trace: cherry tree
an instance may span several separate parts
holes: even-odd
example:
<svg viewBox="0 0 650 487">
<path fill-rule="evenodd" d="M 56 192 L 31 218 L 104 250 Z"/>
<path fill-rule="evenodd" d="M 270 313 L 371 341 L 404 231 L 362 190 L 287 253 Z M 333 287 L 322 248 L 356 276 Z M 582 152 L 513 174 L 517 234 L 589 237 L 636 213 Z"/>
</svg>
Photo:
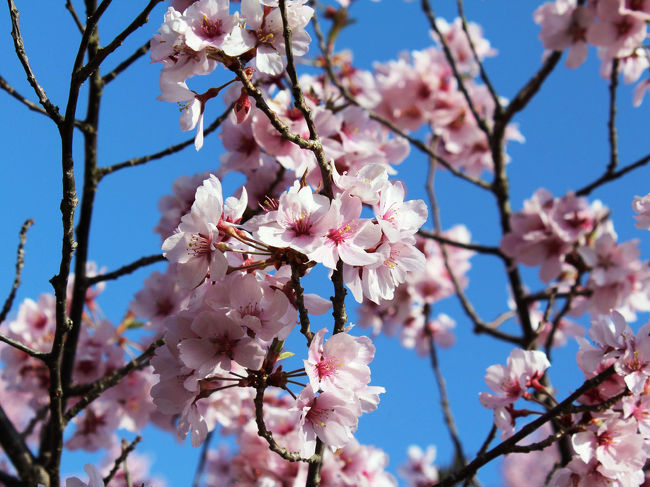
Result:
<svg viewBox="0 0 650 487">
<path fill-rule="evenodd" d="M 32 218 L 21 225 L 10 291 L 0 312 L 0 484 L 46 486 L 163 485 L 138 447 L 144 427 L 153 427 L 198 451 L 193 485 L 394 486 L 398 475 L 406 485 L 480 485 L 481 468 L 502 458 L 506 485 L 644 485 L 650 449 L 650 326 L 641 317 L 650 310 L 650 269 L 637 240 L 625 240 L 617 234 L 612 207 L 623 199 L 628 213 L 615 216 L 629 227 L 636 217 L 637 237 L 650 228 L 650 195 L 628 194 L 620 181 L 629 174 L 642 174 L 650 155 L 628 161 L 618 114 L 641 110 L 650 83 L 647 38 L 650 2 L 621 0 L 558 0 L 541 3 L 523 23 L 545 52 L 507 100 L 488 64 L 498 50 L 457 0 L 451 21 L 443 19 L 428 0 L 403 7 L 418 12 L 427 43 L 386 61 L 379 52 L 371 69 L 357 65 L 344 40 L 365 19 L 353 17 L 365 0 L 320 3 L 306 0 L 154 0 L 124 7 L 90 0 L 45 7 L 67 9 L 66 48 L 57 50 L 57 69 L 44 76 L 32 53 L 42 18 L 21 18 L 22 6 L 7 0 L 14 58 L 28 81 L 0 79 L 1 89 L 45 122 L 58 149 L 58 228 L 46 243 L 57 253 L 49 290 L 17 300 L 30 254 Z M 598 57 L 600 72 L 589 83 L 601 83 L 606 120 L 600 133 L 573 137 L 607 139 L 607 152 L 586 177 L 570 181 L 561 161 L 547 170 L 549 189 L 533 177 L 514 178 L 512 169 L 527 157 L 525 117 L 562 69 L 579 70 Z M 372 375 L 384 361 L 411 379 L 430 369 L 437 387 L 436 415 L 447 430 L 451 461 L 437 459 L 438 438 L 408 448 L 404 464 L 389 466 L 390 435 L 379 432 L 368 445 L 356 434 L 359 426 L 381 412 L 391 389 Z M 120 230 L 100 190 L 121 175 L 136 190 L 119 194 L 137 207 L 153 185 L 160 192 L 158 221 L 137 221 L 158 236 L 149 256 L 125 258 L 133 236 Z M 465 417 L 446 385 L 459 379 L 459 361 L 486 385 L 467 393 L 486 421 L 465 439 Z M 167 139 L 178 130 L 167 106 L 178 106 L 180 130 L 192 136 L 147 154 L 107 164 L 104 153 L 121 153 L 120 137 Z M 182 153 L 182 173 L 169 188 L 136 173 Z M 446 184 L 458 188 L 454 198 L 470 201 L 472 215 L 448 228 L 440 215 L 455 202 L 439 195 Z M 413 355 L 429 358 L 422 371 L 406 369 L 378 347 L 386 336 Z M 118 84 L 148 57 L 158 81 L 140 91 Z M 141 278 L 116 319 L 107 292 L 136 272 Z M 98 461 L 84 462 L 70 475 L 61 464 L 77 452 L 100 452 Z M 113 271 L 103 266 L 91 228 L 108 240 Z M 486 367 L 466 351 L 469 342 L 499 358 Z M 119 107 L 123 120 L 104 126 L 104 109 Z M 12 165 L 31 166 L 30 147 L 22 147 Z M 611 187 L 617 201 L 599 201 L 592 195 Z M 502 286 L 502 299 L 476 299 Z M 47 82 L 64 77 L 65 90 L 51 89 Z M 218 435 L 237 447 L 214 446 Z M 572 370 L 569 386 L 558 362 Z M 131 122 L 138 115 L 148 120 L 149 128 Z M 413 378 L 411 389 L 430 387 Z M 563 348 L 569 342 L 577 352 L 575 358 Z M 373 47 L 367 43 L 351 48 L 367 52 Z M 40 199 L 28 188 L 25 198 Z"/>
</svg>

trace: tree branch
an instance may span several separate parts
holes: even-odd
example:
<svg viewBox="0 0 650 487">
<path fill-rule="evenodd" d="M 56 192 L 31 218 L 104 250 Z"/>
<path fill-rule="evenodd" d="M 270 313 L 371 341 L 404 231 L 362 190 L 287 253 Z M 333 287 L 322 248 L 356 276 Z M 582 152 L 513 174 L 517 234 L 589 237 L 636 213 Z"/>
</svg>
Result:
<svg viewBox="0 0 650 487">
<path fill-rule="evenodd" d="M 488 246 L 479 244 L 460 242 L 449 238 L 439 233 L 430 232 L 426 230 L 419 230 L 418 234 L 423 237 L 432 239 L 440 243 L 442 243 L 456 247 L 474 251 L 480 253 L 495 255 L 501 258 L 505 258 L 503 252 L 497 247 Z"/>
<path fill-rule="evenodd" d="M 99 49 L 96 56 L 85 65 L 74 72 L 75 79 L 80 82 L 86 79 L 96 70 L 97 70 L 105 58 L 118 48 L 129 35 L 148 22 L 148 16 L 151 11 L 161 0 L 150 0 L 148 4 L 132 22 L 106 46 Z M 110 3 L 110 0 L 104 0 L 98 9 L 98 12 L 104 3 Z M 88 31 L 89 24 L 86 28 Z"/>
<path fill-rule="evenodd" d="M 68 10 L 72 18 L 80 33 L 83 35 L 84 33 L 85 28 L 78 15 L 71 1 L 72 0 L 66 0 L 65 8 Z"/>
<path fill-rule="evenodd" d="M 465 294 L 450 264 L 448 252 L 444 243 L 439 244 L 445 267 L 454 287 L 455 292 L 465 313 L 470 319 L 474 325 L 474 333 L 485 333 L 505 341 L 521 345 L 521 339 L 517 337 L 502 332 L 490 326 L 479 317 L 473 306 Z M 426 187 L 430 203 L 432 217 L 434 224 L 434 233 L 439 235 L 441 231 L 441 222 L 434 187 L 435 166 L 436 160 L 430 160 L 429 174 Z"/>
<path fill-rule="evenodd" d="M 475 61 L 479 68 L 479 72 L 482 80 L 488 89 L 489 92 L 495 105 L 495 113 L 500 113 L 502 110 L 501 102 L 499 97 L 491 82 L 491 81 L 485 70 L 482 62 L 477 53 L 475 45 L 470 35 L 469 28 L 464 10 L 464 5 L 463 0 L 457 0 L 458 13 L 461 20 L 461 24 Z"/>
<path fill-rule="evenodd" d="M 144 164 L 150 161 L 157 160 L 167 156 L 178 152 L 194 143 L 194 137 L 183 142 L 179 143 L 157 152 L 149 155 L 135 158 L 116 164 L 98 169 L 98 176 L 100 180 L 107 175 L 125 168 L 137 166 Z M 231 105 L 204 130 L 204 137 L 216 130 L 228 116 L 234 105 Z"/>
<path fill-rule="evenodd" d="M 11 290 L 5 301 L 1 311 L 0 312 L 0 324 L 4 322 L 13 304 L 17 290 L 20 287 L 22 271 L 24 266 L 24 248 L 26 241 L 28 229 L 34 224 L 34 220 L 30 218 L 25 221 L 21 227 L 19 234 L 19 243 L 16 255 L 15 270 L 15 274 Z"/>
<path fill-rule="evenodd" d="M 20 30 L 19 19 L 19 12 L 15 5 L 14 0 L 8 0 L 9 9 L 12 25 L 12 30 L 11 34 L 13 39 L 15 51 L 22 65 L 28 80 L 45 111 L 52 120 L 58 125 L 63 121 L 62 117 L 59 113 L 58 108 L 51 103 L 44 90 L 37 80 L 33 72 L 26 54 L 22 37 Z"/>
<path fill-rule="evenodd" d="M 608 136 L 610 148 L 610 161 L 607 167 L 606 173 L 613 173 L 618 165 L 618 141 L 616 125 L 616 114 L 617 110 L 616 101 L 616 96 L 618 81 L 618 75 L 619 59 L 614 58 L 612 62 L 609 90 L 610 97 L 609 102 Z"/>
<path fill-rule="evenodd" d="M 154 342 L 144 351 L 140 355 L 112 373 L 94 382 L 83 388 L 83 397 L 66 411 L 64 417 L 65 422 L 67 423 L 96 399 L 106 390 L 116 385 L 127 375 L 134 370 L 144 367 L 146 363 L 155 350 L 165 343 L 164 338 L 160 338 Z"/>
<path fill-rule="evenodd" d="M 458 70 L 454 57 L 444 37 L 438 28 L 433 10 L 428 0 L 421 0 L 421 6 L 426 16 L 433 31 L 436 35 L 442 48 L 448 63 L 451 68 L 459 88 L 462 93 L 469 108 L 478 126 L 485 136 L 488 142 L 491 140 L 491 132 L 485 120 L 479 114 L 468 91 L 462 76 Z"/>
<path fill-rule="evenodd" d="M 164 261 L 165 257 L 161 254 L 154 254 L 156 255 L 146 256 L 141 258 L 129 264 L 123 266 L 111 272 L 86 278 L 86 286 L 89 287 L 103 281 L 119 279 L 118 278 L 131 273 L 141 268 L 155 263 Z"/>
<path fill-rule="evenodd" d="M 518 442 L 532 433 L 544 424 L 554 418 L 566 412 L 567 408 L 577 399 L 589 390 L 599 385 L 615 372 L 612 366 L 607 369 L 596 376 L 588 380 L 564 400 L 532 422 L 527 424 L 509 438 L 490 450 L 477 457 L 465 467 L 443 479 L 435 487 L 450 487 L 473 474 L 482 466 L 501 455 L 511 452 Z"/>
<path fill-rule="evenodd" d="M 140 47 L 130 56 L 102 78 L 104 84 L 108 84 L 129 67 L 136 61 L 141 57 L 146 54 L 149 50 L 150 44 L 149 40 Z"/>
<path fill-rule="evenodd" d="M 425 329 L 429 346 L 430 361 L 438 387 L 440 395 L 440 403 L 445 423 L 454 447 L 456 458 L 463 466 L 467 464 L 467 461 L 452 412 L 450 404 L 445 380 L 439 366 L 436 346 L 430 329 L 428 323 L 430 312 L 430 306 L 428 303 L 423 306 L 423 313 L 425 324 Z"/>
<path fill-rule="evenodd" d="M 121 454 L 115 459 L 114 464 L 111 470 L 107 476 L 103 478 L 104 485 L 108 485 L 118 471 L 122 463 L 124 463 L 124 468 L 126 471 L 126 461 L 129 454 L 134 450 L 138 443 L 143 439 L 138 435 L 133 441 L 126 445 L 126 440 L 122 440 L 123 442 Z"/>
<path fill-rule="evenodd" d="M 610 173 L 606 172 L 599 178 L 580 189 L 574 193 L 578 196 L 587 196 L 597 188 L 602 185 L 615 180 L 634 170 L 647 164 L 650 160 L 650 153 L 635 162 L 623 167 L 616 171 Z"/>
</svg>

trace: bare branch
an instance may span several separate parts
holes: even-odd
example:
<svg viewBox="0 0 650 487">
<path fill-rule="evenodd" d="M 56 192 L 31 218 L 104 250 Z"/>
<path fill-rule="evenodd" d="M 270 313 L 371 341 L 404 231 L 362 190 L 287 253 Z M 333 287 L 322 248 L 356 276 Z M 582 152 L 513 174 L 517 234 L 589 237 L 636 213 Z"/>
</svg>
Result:
<svg viewBox="0 0 650 487">
<path fill-rule="evenodd" d="M 609 90 L 610 98 L 609 108 L 608 131 L 610 150 L 610 161 L 607 167 L 607 173 L 613 173 L 618 165 L 618 139 L 616 125 L 616 114 L 617 110 L 616 101 L 616 95 L 618 83 L 619 59 L 615 58 L 612 62 Z"/>
<path fill-rule="evenodd" d="M 32 357 L 41 360 L 46 361 L 49 355 L 31 348 L 16 340 L 10 338 L 0 334 L 0 342 L 3 342 L 20 351 L 23 352 Z"/>
<path fill-rule="evenodd" d="M 118 48 L 122 44 L 124 40 L 136 30 L 148 22 L 148 16 L 155 6 L 163 0 L 150 0 L 148 4 L 132 22 L 106 46 L 99 49 L 96 56 L 85 65 L 79 69 L 75 71 L 73 76 L 78 83 L 86 79 L 96 70 L 97 70 L 105 58 Z M 99 11 L 104 3 L 111 0 L 104 0 L 97 10 Z M 86 30 L 90 27 L 90 19 L 89 21 Z"/>
<path fill-rule="evenodd" d="M 438 28 L 433 10 L 428 0 L 422 0 L 421 5 L 424 12 L 429 22 L 430 26 L 436 35 L 445 55 L 446 59 L 452 70 L 460 90 L 464 96 L 467 104 L 478 126 L 484 134 L 487 140 L 491 141 L 491 132 L 485 120 L 479 114 L 468 91 L 462 76 L 459 71 L 452 53 L 447 43 L 445 38 Z"/>
<path fill-rule="evenodd" d="M 461 24 L 475 61 L 479 68 L 479 72 L 482 80 L 488 89 L 489 92 L 495 105 L 495 112 L 499 114 L 502 110 L 501 102 L 499 97 L 490 80 L 490 79 L 485 70 L 482 62 L 478 55 L 474 42 L 470 35 L 469 28 L 464 10 L 463 0 L 457 0 L 457 5 L 459 16 L 461 20 Z"/>
<path fill-rule="evenodd" d="M 126 440 L 122 439 L 122 450 L 120 455 L 115 459 L 114 464 L 111 470 L 107 476 L 103 478 L 104 485 L 108 485 L 118 471 L 121 465 L 124 464 L 124 468 L 126 471 L 126 461 L 129 454 L 134 450 L 138 443 L 143 439 L 138 435 L 133 441 L 126 445 Z"/>
<path fill-rule="evenodd" d="M 123 266 L 114 271 L 108 273 L 86 278 L 86 285 L 91 286 L 100 282 L 118 279 L 118 278 L 131 273 L 141 268 L 155 263 L 164 261 L 165 257 L 161 254 L 154 254 L 156 255 L 146 256 L 141 258 L 129 264 Z"/>
<path fill-rule="evenodd" d="M 37 483 L 42 482 L 47 478 L 47 474 L 43 470 L 37 463 L 31 452 L 11 421 L 6 415 L 4 410 L 0 405 L 0 445 L 18 473 L 19 477 L 28 485 L 37 485 Z"/>
<path fill-rule="evenodd" d="M 85 28 L 78 15 L 71 0 L 66 0 L 65 8 L 70 12 L 72 18 L 80 33 L 83 35 Z"/>
<path fill-rule="evenodd" d="M 602 185 L 615 180 L 634 170 L 643 166 L 650 162 L 650 153 L 635 162 L 623 167 L 616 171 L 610 173 L 606 172 L 600 177 L 591 183 L 576 191 L 576 196 L 587 196 L 594 190 Z"/>
<path fill-rule="evenodd" d="M 140 47 L 130 56 L 110 72 L 102 77 L 104 84 L 108 84 L 129 67 L 136 61 L 148 52 L 150 45 L 150 41 L 147 41 Z"/>
<path fill-rule="evenodd" d="M 440 395 L 440 403 L 445 423 L 453 444 L 456 456 L 456 460 L 460 462 L 463 466 L 467 464 L 467 461 L 452 412 L 450 404 L 445 380 L 439 366 L 436 346 L 430 329 L 428 323 L 430 312 L 430 306 L 428 303 L 423 306 L 423 314 L 425 322 L 425 330 L 429 346 L 430 361 L 438 387 Z"/>
<path fill-rule="evenodd" d="M 116 164 L 98 169 L 99 180 L 105 176 L 125 168 L 138 166 L 154 160 L 160 159 L 178 152 L 194 143 L 193 137 L 183 142 L 179 143 L 157 152 L 149 155 L 135 158 Z M 234 105 L 231 105 L 204 130 L 204 137 L 215 131 L 228 116 Z"/>
<path fill-rule="evenodd" d="M 423 237 L 432 239 L 440 243 L 442 243 L 456 247 L 474 251 L 480 253 L 490 254 L 495 255 L 501 258 L 505 258 L 503 252 L 497 247 L 487 246 L 479 244 L 460 242 L 449 238 L 441 234 L 431 232 L 424 230 L 419 230 L 418 234 Z"/>
<path fill-rule="evenodd" d="M 24 248 L 27 236 L 28 229 L 34 224 L 34 220 L 30 218 L 25 221 L 22 226 L 19 233 L 19 243 L 17 251 L 15 267 L 15 274 L 11 290 L 5 301 L 1 311 L 0 312 L 0 324 L 4 321 L 12 306 L 17 290 L 20 285 L 21 281 L 22 270 L 24 265 Z"/>
<path fill-rule="evenodd" d="M 46 418 L 49 408 L 46 404 L 36 411 L 36 414 L 32 418 L 24 430 L 20 434 L 23 439 L 26 439 L 30 435 L 31 435 L 34 429 L 38 423 Z"/>
<path fill-rule="evenodd" d="M 22 487 L 24 484 L 17 478 L 3 471 L 0 471 L 0 484 L 2 484 L 6 486 L 7 487 Z"/>
<path fill-rule="evenodd" d="M 49 117 L 49 115 L 45 109 L 29 100 L 19 93 L 0 75 L 0 88 L 7 92 L 11 96 L 25 105 L 31 110 Z"/>
<path fill-rule="evenodd" d="M 443 242 L 439 245 L 445 266 L 454 287 L 455 292 L 458 297 L 463 309 L 474 325 L 474 333 L 486 333 L 502 340 L 521 345 L 521 339 L 517 337 L 502 332 L 484 322 L 478 315 L 473 306 L 465 294 L 450 264 L 447 249 Z M 434 188 L 434 181 L 436 160 L 430 160 L 429 174 L 426 187 L 430 202 L 431 212 L 434 224 L 434 233 L 439 235 L 441 231 L 441 224 L 438 206 Z"/>
<path fill-rule="evenodd" d="M 200 487 L 202 478 L 206 465 L 207 455 L 213 435 L 215 430 L 210 430 L 207 434 L 205 439 L 203 443 L 201 452 L 193 480 L 192 487 Z"/>
<path fill-rule="evenodd" d="M 24 46 L 19 23 L 19 12 L 15 5 L 14 0 L 8 0 L 8 4 L 12 23 L 12 30 L 11 34 L 14 42 L 15 51 L 22 65 L 28 80 L 45 111 L 52 120 L 58 125 L 62 122 L 62 117 L 59 112 L 57 107 L 51 103 L 44 90 L 37 80 L 31 68 Z"/>
<path fill-rule="evenodd" d="M 562 55 L 562 51 L 553 51 L 546 59 L 542 66 L 510 102 L 503 112 L 502 116 L 495 116 L 495 125 L 500 125 L 502 131 L 515 114 L 525 108 L 530 101 L 539 90 L 546 79 L 558 63 Z M 496 127 L 494 132 L 497 132 Z"/>
<path fill-rule="evenodd" d="M 126 376 L 134 370 L 142 368 L 147 365 L 148 360 L 155 350 L 165 343 L 164 337 L 154 342 L 144 351 L 140 355 L 112 373 L 88 385 L 82 398 L 65 412 L 64 417 L 65 422 L 68 422 L 102 394 L 106 390 L 116 385 Z"/>
</svg>

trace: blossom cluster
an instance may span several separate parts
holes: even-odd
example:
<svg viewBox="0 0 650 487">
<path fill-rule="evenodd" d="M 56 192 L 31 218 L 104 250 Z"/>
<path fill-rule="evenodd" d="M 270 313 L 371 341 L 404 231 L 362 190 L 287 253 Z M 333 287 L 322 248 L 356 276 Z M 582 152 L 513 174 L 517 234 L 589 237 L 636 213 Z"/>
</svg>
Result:
<svg viewBox="0 0 650 487">
<path fill-rule="evenodd" d="M 449 348 L 456 342 L 452 330 L 455 326 L 455 321 L 443 312 L 432 319 L 424 316 L 423 309 L 425 305 L 431 306 L 443 299 L 453 295 L 455 291 L 455 286 L 445 264 L 445 258 L 440 248 L 440 244 L 430 238 L 417 236 L 416 245 L 424 254 L 426 261 L 424 266 L 408 275 L 406 281 L 398 286 L 392 299 L 378 302 L 364 301 L 359 308 L 359 324 L 363 327 L 371 328 L 374 336 L 381 333 L 391 336 L 398 336 L 401 344 L 406 348 L 415 348 L 419 355 L 424 356 L 429 354 L 429 335 L 438 346 Z M 462 290 L 467 286 L 468 280 L 466 275 L 470 268 L 469 260 L 475 252 L 463 248 L 446 245 L 448 265 L 453 270 L 456 281 Z M 444 237 L 460 244 L 467 244 L 470 240 L 469 232 L 464 226 L 458 225 L 443 233 Z"/>
<path fill-rule="evenodd" d="M 106 454 L 100 469 L 106 475 L 120 453 L 117 431 L 139 432 L 152 421 L 163 427 L 170 427 L 163 421 L 159 421 L 149 393 L 155 379 L 151 366 L 133 371 L 115 386 L 109 389 L 71 420 L 74 430 L 66 439 L 65 449 L 92 452 L 105 450 Z M 73 386 L 83 389 L 125 365 L 129 353 L 144 349 L 151 338 L 142 337 L 142 343 L 133 342 L 124 335 L 126 331 L 138 325 L 129 315 L 117 327 L 105 318 L 96 300 L 105 286 L 101 283 L 86 292 L 83 322 L 79 338 L 79 349 L 72 374 Z M 0 392 L 4 411 L 17 427 L 24 429 L 29 428 L 28 442 L 38 441 L 44 419 L 41 415 L 46 409 L 49 396 L 50 377 L 47 365 L 39 359 L 3 343 L 0 347 L 0 359 L 3 365 L 0 371 Z M 50 353 L 55 332 L 55 297 L 51 294 L 42 294 L 37 301 L 27 298 L 20 305 L 16 317 L 3 324 L 6 336 L 23 344 L 32 350 L 43 353 Z M 154 486 L 163 486 L 163 481 L 148 478 L 148 459 L 136 455 L 129 457 L 130 477 Z M 126 485 L 123 470 L 115 476 L 115 485 Z M 98 271 L 93 263 L 87 266 L 87 275 L 93 277 Z M 73 395 L 67 403 L 73 408 L 81 395 Z M 74 275 L 68 287 L 68 302 L 70 304 Z M 69 479 L 67 485 L 76 486 L 74 479 Z"/>
<path fill-rule="evenodd" d="M 589 333 L 592 343 L 579 337 L 580 348 L 577 357 L 578 365 L 588 379 L 612 369 L 614 374 L 578 398 L 586 410 L 563 416 L 561 427 L 569 433 L 572 457 L 569 463 L 554 473 L 549 485 L 560 487 L 576 485 L 614 485 L 637 486 L 645 482 L 646 476 L 643 470 L 650 446 L 650 405 L 648 381 L 650 377 L 650 322 L 643 325 L 635 334 L 621 314 L 613 310 L 610 318 L 601 315 L 593 319 Z M 488 368 L 485 380 L 494 393 L 481 393 L 479 397 L 483 406 L 494 410 L 495 424 L 507 436 L 514 434 L 516 418 L 536 413 L 527 409 L 514 409 L 514 403 L 521 398 L 540 404 L 545 396 L 556 404 L 552 394 L 540 381 L 550 363 L 542 352 L 516 349 L 510 354 L 506 366 L 494 365 Z M 559 454 L 555 448 L 544 448 L 525 461 L 535 461 L 535 465 L 552 465 Z M 521 466 L 507 465 L 509 478 L 517 478 Z M 541 484 L 545 478 L 540 478 L 530 484 Z"/>
<path fill-rule="evenodd" d="M 650 55 L 644 42 L 647 37 L 647 23 L 650 19 L 650 4 L 644 1 L 604 0 L 581 2 L 574 0 L 557 0 L 543 4 L 535 11 L 533 18 L 541 27 L 540 38 L 545 48 L 554 51 L 569 50 L 566 62 L 566 67 L 577 68 L 587 59 L 589 45 L 598 47 L 598 55 L 602 61 L 601 74 L 606 78 L 610 78 L 615 62 L 626 83 L 635 83 L 650 66 Z M 645 93 L 650 87 L 650 78 L 645 78 L 635 88 L 634 105 L 639 107 Z"/>
<path fill-rule="evenodd" d="M 606 209 L 597 201 L 590 205 L 585 198 L 578 197 L 570 193 L 558 199 L 544 189 L 538 189 L 532 198 L 524 203 L 524 210 L 510 215 L 511 230 L 501 240 L 501 250 L 519 263 L 530 266 L 540 266 L 539 277 L 544 283 L 558 280 L 558 290 L 569 290 L 575 282 L 577 296 L 572 305 L 571 313 L 577 316 L 586 312 L 594 314 L 608 314 L 611 309 L 617 309 L 632 318 L 635 311 L 650 311 L 649 291 L 650 281 L 650 270 L 647 265 L 639 260 L 640 252 L 636 241 L 619 243 Z M 579 285 L 581 276 L 588 276 L 585 285 Z"/>
</svg>

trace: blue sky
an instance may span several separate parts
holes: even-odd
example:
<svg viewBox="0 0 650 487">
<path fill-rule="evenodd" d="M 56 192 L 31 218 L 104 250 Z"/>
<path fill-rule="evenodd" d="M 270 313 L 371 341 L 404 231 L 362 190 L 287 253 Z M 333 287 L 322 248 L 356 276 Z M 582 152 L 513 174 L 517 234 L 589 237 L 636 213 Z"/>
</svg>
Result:
<svg viewBox="0 0 650 487">
<path fill-rule="evenodd" d="M 586 64 L 574 71 L 559 66 L 525 112 L 515 118 L 527 142 L 509 145 L 512 205 L 515 210 L 541 185 L 559 196 L 596 178 L 603 170 L 609 158 L 607 139 L 607 82 L 599 76 L 599 61 L 593 49 Z M 0 102 L 5 114 L 0 122 L 2 185 L 0 196 L 3 236 L 0 242 L 0 297 L 10 288 L 18 230 L 25 218 L 33 217 L 37 223 L 29 232 L 23 281 L 14 308 L 23 299 L 51 291 L 48 281 L 57 271 L 60 252 L 60 153 L 57 131 L 49 119 L 29 111 L 2 92 Z M 210 135 L 199 154 L 191 148 L 171 157 L 111 175 L 100 184 L 93 220 L 90 259 L 108 270 L 161 250 L 159 238 L 152 230 L 159 218 L 156 203 L 178 176 L 216 168 L 222 149 L 216 135 Z M 436 444 L 441 464 L 452 459 L 451 444 L 440 413 L 438 395 L 428 361 L 401 347 L 395 340 L 378 337 L 372 384 L 387 387 L 378 411 L 361 418 L 357 437 L 361 442 L 378 446 L 389 454 L 392 473 L 404 461 L 409 444 Z M 159 67 L 143 59 L 105 88 L 99 145 L 100 165 L 107 165 L 162 149 L 191 135 L 179 132 L 177 106 L 157 101 Z M 456 319 L 458 340 L 454 348 L 440 352 L 441 365 L 447 377 L 451 403 L 468 456 L 477 449 L 491 425 L 491 413 L 478 404 L 477 393 L 486 389 L 483 380 L 486 366 L 504 362 L 511 348 L 484 336 L 474 336 L 454 297 L 435 305 L 435 313 L 444 312 Z M 499 94 L 510 99 L 541 64 L 542 47 L 531 15 L 537 2 L 475 1 L 465 6 L 469 19 L 483 25 L 485 36 L 500 53 L 485 64 Z M 428 26 L 417 2 L 357 0 L 351 12 L 358 22 L 341 34 L 337 47 L 353 49 L 356 66 L 371 70 L 373 62 L 393 60 L 402 50 L 422 49 L 431 45 Z M 18 2 L 25 45 L 34 71 L 55 105 L 64 106 L 78 34 L 61 0 L 44 6 L 39 2 Z M 444 228 L 463 222 L 470 229 L 474 241 L 494 245 L 500 240 L 495 203 L 464 183 L 441 172 L 436 179 Z M 611 209 L 620 240 L 641 239 L 642 256 L 647 260 L 650 250 L 646 233 L 634 228 L 630 205 L 634 195 L 650 193 L 648 169 L 644 168 L 594 193 L 589 200 L 600 199 Z M 138 450 L 151 453 L 157 460 L 152 471 L 167 477 L 170 486 L 189 484 L 198 452 L 188 445 L 179 446 L 169 435 L 150 430 Z M 490 257 L 473 258 L 468 295 L 484 318 L 492 319 L 506 308 L 507 292 L 501 263 Z M 622 84 L 619 94 L 619 135 L 621 164 L 631 162 L 647 154 L 648 103 L 634 110 L 630 86 Z M 109 284 L 99 303 L 109 319 L 120 320 L 131 298 L 153 267 Z M 0 29 L 3 33 L 0 74 L 22 93 L 34 99 L 11 46 L 10 25 L 6 11 L 0 17 Z M 564 393 L 580 386 L 582 378 L 575 365 L 575 345 L 556 353 L 549 378 Z M 411 198 L 425 198 L 422 176 L 427 161 L 414 151 L 398 169 Z M 105 73 L 151 37 L 162 20 L 164 8 L 159 5 L 146 25 L 107 61 Z M 106 42 L 119 32 L 136 10 L 132 2 L 114 2 L 100 24 L 100 36 Z M 64 471 L 81 471 L 83 458 L 68 454 L 64 458 Z M 485 485 L 499 485 L 497 463 L 480 475 Z M 438 15 L 451 21 L 456 15 L 452 1 L 436 7 Z M 327 284 L 313 279 L 307 291 L 330 293 Z M 523 272 L 531 287 L 538 288 L 535 268 Z M 206 121 L 220 113 L 220 104 L 209 105 Z M 327 317 L 318 317 L 313 328 L 332 327 Z M 81 145 L 77 147 L 77 182 L 81 182 Z M 225 76 L 221 70 L 215 85 Z M 294 353 L 304 353 L 297 344 Z"/>
</svg>

